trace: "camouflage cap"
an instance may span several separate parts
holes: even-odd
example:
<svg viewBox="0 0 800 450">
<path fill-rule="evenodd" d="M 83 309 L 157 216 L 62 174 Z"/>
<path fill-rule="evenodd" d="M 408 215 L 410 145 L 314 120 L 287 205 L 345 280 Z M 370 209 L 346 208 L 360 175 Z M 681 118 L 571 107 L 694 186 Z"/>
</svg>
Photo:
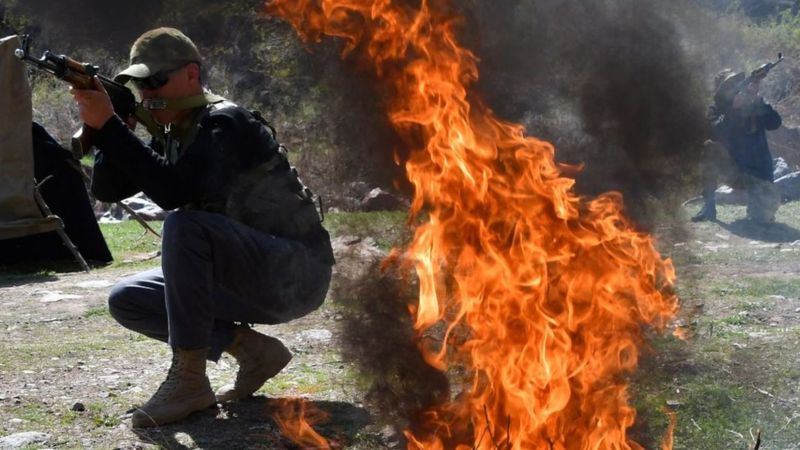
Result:
<svg viewBox="0 0 800 450">
<path fill-rule="evenodd" d="M 715 100 L 725 100 L 729 101 L 733 99 L 739 88 L 746 77 L 745 72 L 735 72 L 729 69 L 721 72 L 717 75 L 715 82 L 716 86 L 715 95 Z"/>
<path fill-rule="evenodd" d="M 116 76 L 115 80 L 125 82 L 132 78 L 145 78 L 161 71 L 176 69 L 191 62 L 200 63 L 202 59 L 196 46 L 185 34 L 175 28 L 161 27 L 146 32 L 139 37 L 132 46 L 130 54 L 130 65 Z"/>
</svg>

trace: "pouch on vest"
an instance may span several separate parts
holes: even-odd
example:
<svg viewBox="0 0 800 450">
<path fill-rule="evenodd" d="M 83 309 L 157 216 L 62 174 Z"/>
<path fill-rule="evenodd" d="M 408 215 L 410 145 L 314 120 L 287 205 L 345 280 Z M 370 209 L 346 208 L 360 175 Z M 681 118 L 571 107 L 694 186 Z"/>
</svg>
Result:
<svg viewBox="0 0 800 450">
<path fill-rule="evenodd" d="M 229 195 L 225 210 L 227 215 L 251 227 L 270 234 L 295 239 L 303 239 L 322 222 L 322 218 L 316 206 L 313 193 L 303 184 L 294 168 L 289 165 L 286 148 L 279 144 L 276 154 L 267 161 L 256 167 L 239 175 Z M 252 111 L 253 116 L 267 128 L 277 143 L 276 132 L 258 111 Z"/>
</svg>

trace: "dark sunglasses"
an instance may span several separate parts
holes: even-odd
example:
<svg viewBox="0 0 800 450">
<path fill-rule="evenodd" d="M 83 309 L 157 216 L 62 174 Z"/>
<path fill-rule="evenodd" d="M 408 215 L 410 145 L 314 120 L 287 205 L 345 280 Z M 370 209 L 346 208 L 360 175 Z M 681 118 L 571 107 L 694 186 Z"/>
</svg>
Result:
<svg viewBox="0 0 800 450">
<path fill-rule="evenodd" d="M 162 87 L 168 83 L 170 74 L 178 69 L 171 70 L 158 72 L 146 78 L 135 78 L 130 81 L 140 90 L 155 90 Z"/>
</svg>

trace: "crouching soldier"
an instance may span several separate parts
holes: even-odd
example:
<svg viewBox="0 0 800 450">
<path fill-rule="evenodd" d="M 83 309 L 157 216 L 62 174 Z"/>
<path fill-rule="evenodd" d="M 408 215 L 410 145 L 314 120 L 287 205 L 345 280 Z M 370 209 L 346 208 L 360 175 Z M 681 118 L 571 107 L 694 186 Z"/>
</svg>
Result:
<svg viewBox="0 0 800 450">
<path fill-rule="evenodd" d="M 97 132 L 93 140 L 97 149 L 91 189 L 98 199 L 113 203 L 141 191 L 166 210 L 177 209 L 164 220 L 161 267 L 119 281 L 112 289 L 109 300 L 110 313 L 122 326 L 170 344 L 173 362 L 164 382 L 150 399 L 132 414 L 133 427 L 148 427 L 172 422 L 221 402 L 235 400 L 251 395 L 287 365 L 292 355 L 278 339 L 253 331 L 246 323 L 277 324 L 308 314 L 324 302 L 334 261 L 329 236 L 323 227 L 311 193 L 299 180 L 269 126 L 259 116 L 205 90 L 201 78 L 201 56 L 192 41 L 177 29 L 159 28 L 144 33 L 132 44 L 130 66 L 117 75 L 116 80 L 137 87 L 156 124 L 148 128 L 154 138 L 146 145 L 130 130 L 128 118 L 116 116 L 101 83 L 95 79 L 95 90 L 72 90 L 82 121 Z M 216 361 L 224 350 L 235 358 L 239 367 L 234 383 L 213 392 L 206 374 L 206 359 Z"/>
</svg>

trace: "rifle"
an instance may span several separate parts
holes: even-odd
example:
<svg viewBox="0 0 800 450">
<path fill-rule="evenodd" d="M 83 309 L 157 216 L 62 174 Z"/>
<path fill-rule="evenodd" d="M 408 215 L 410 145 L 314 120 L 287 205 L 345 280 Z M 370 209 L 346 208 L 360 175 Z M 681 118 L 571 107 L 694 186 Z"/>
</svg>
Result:
<svg viewBox="0 0 800 450">
<path fill-rule="evenodd" d="M 772 69 L 784 60 L 783 54 L 779 52 L 777 61 L 772 62 L 768 62 L 763 64 L 751 72 L 749 76 L 742 81 L 737 90 L 737 92 L 745 88 L 749 85 L 760 81 L 764 79 L 769 73 Z"/>
<path fill-rule="evenodd" d="M 39 59 L 30 56 L 29 48 L 31 39 L 29 35 L 21 35 L 21 47 L 15 50 L 15 56 L 21 60 L 33 66 L 69 83 L 74 87 L 80 89 L 94 89 L 93 77 L 97 76 L 109 95 L 115 113 L 122 118 L 126 119 L 132 116 L 138 121 L 150 129 L 155 123 L 149 114 L 137 101 L 130 89 L 123 85 L 98 73 L 100 68 L 91 64 L 79 62 L 65 55 L 55 55 L 46 50 Z M 92 147 L 94 129 L 84 124 L 72 137 L 72 152 L 76 164 Z M 117 203 L 133 217 L 148 231 L 160 238 L 160 234 L 151 227 L 134 211 L 122 202 Z M 86 179 L 87 175 L 77 166 L 79 173 Z"/>
<path fill-rule="evenodd" d="M 783 54 L 779 52 L 777 60 L 773 62 L 769 62 L 762 65 L 753 71 L 749 77 L 751 81 L 759 81 L 765 78 L 772 69 L 784 60 Z"/>
<path fill-rule="evenodd" d="M 29 50 L 31 39 L 29 35 L 21 35 L 21 47 L 15 50 L 15 56 L 38 69 L 47 72 L 79 89 L 93 89 L 93 77 L 97 76 L 109 94 L 115 113 L 125 121 L 132 116 L 139 122 L 149 128 L 153 125 L 153 120 L 147 111 L 136 101 L 136 97 L 126 86 L 100 74 L 99 67 L 88 63 L 81 63 L 65 55 L 55 55 L 48 50 L 39 58 L 32 57 Z M 74 157 L 79 160 L 92 148 L 93 134 L 95 130 L 85 124 L 72 136 L 72 152 Z"/>
</svg>

